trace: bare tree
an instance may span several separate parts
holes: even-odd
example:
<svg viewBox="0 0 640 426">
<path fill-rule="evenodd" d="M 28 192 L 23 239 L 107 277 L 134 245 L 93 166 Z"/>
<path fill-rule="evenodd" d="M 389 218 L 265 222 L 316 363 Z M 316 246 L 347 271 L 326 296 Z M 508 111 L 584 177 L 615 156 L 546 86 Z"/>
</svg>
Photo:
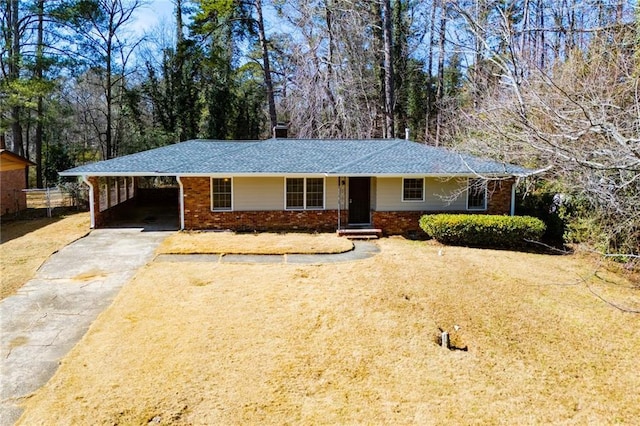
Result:
<svg viewBox="0 0 640 426">
<path fill-rule="evenodd" d="M 491 34 L 483 34 L 471 11 L 456 4 L 455 10 L 466 20 L 468 27 L 482 42 L 499 82 L 494 91 L 485 94 L 479 109 L 467 112 L 466 129 L 461 129 L 468 142 L 466 148 L 485 155 L 491 155 L 505 161 L 514 161 L 544 170 L 547 176 L 563 182 L 567 191 L 591 205 L 608 239 L 607 249 L 637 253 L 640 240 L 640 175 L 640 99 L 637 80 L 638 60 L 635 27 L 623 21 L 590 33 L 586 50 L 571 50 L 560 55 L 555 51 L 553 68 L 541 68 L 529 60 L 517 41 L 517 30 L 506 13 L 499 9 L 495 11 L 502 24 Z M 498 37 L 499 43 L 491 42 Z"/>
<path fill-rule="evenodd" d="M 383 34 L 384 48 L 384 92 L 385 106 L 384 110 L 385 116 L 385 137 L 390 138 L 394 137 L 394 78 L 393 55 L 392 16 L 391 0 L 382 0 L 382 7 Z"/>
<path fill-rule="evenodd" d="M 267 92 L 267 99 L 270 122 L 272 130 L 277 125 L 277 116 L 275 102 L 274 88 L 272 78 L 271 68 L 269 55 L 268 42 L 265 31 L 265 24 L 263 14 L 262 0 L 254 0 L 253 4 L 256 12 L 256 22 L 262 55 L 262 62 L 264 74 L 265 84 Z"/>
<path fill-rule="evenodd" d="M 123 36 L 127 26 L 131 21 L 133 14 L 142 4 L 142 0 L 91 0 L 78 14 L 72 15 L 69 28 L 78 35 L 78 39 L 74 45 L 78 50 L 74 53 L 95 70 L 103 70 L 104 110 L 105 124 L 100 133 L 100 137 L 103 142 L 102 154 L 104 159 L 112 158 L 118 155 L 118 142 L 114 120 L 114 110 L 120 101 L 116 96 L 121 96 L 126 77 L 126 67 L 130 56 L 140 40 L 131 43 Z"/>
</svg>

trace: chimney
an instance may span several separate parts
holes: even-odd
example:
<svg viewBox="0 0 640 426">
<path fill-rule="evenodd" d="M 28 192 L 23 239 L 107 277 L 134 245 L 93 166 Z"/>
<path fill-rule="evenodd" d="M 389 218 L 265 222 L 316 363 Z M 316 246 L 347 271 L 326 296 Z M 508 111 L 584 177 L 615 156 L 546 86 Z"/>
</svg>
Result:
<svg viewBox="0 0 640 426">
<path fill-rule="evenodd" d="M 273 137 L 276 138 L 287 138 L 288 136 L 288 125 L 285 123 L 278 123 L 273 129 Z"/>
<path fill-rule="evenodd" d="M 6 145 L 4 132 L 3 131 L 1 135 L 0 133 L 0 149 L 6 149 Z"/>
</svg>

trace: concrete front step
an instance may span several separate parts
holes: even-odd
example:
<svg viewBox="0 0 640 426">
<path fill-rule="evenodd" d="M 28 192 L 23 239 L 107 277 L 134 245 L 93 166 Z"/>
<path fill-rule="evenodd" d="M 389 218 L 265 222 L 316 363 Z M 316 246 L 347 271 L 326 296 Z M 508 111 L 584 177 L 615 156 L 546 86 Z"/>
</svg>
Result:
<svg viewBox="0 0 640 426">
<path fill-rule="evenodd" d="M 350 239 L 377 239 L 382 236 L 382 229 L 341 229 L 337 231 L 338 236 L 343 236 Z"/>
</svg>

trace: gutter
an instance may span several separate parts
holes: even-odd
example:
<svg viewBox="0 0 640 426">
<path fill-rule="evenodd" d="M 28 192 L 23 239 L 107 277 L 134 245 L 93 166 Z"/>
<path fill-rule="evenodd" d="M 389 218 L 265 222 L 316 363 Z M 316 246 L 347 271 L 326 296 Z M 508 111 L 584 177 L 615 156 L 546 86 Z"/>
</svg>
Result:
<svg viewBox="0 0 640 426">
<path fill-rule="evenodd" d="M 181 176 L 176 176 L 176 179 L 179 186 L 179 193 L 180 223 L 180 230 L 184 230 L 185 228 L 185 224 L 184 203 L 184 189 L 183 184 L 181 180 Z"/>
<path fill-rule="evenodd" d="M 88 179 L 86 175 L 82 175 L 81 177 L 83 182 L 89 186 L 89 196 L 90 218 L 90 227 L 91 229 L 95 229 L 95 216 L 94 193 L 94 188 L 92 184 Z"/>
<path fill-rule="evenodd" d="M 300 177 L 342 177 L 346 176 L 355 177 L 375 177 L 384 178 L 417 177 L 450 178 L 478 177 L 477 173 L 390 173 L 360 172 L 356 173 L 336 172 L 314 172 L 286 173 L 268 172 L 250 173 L 244 172 L 240 173 L 226 172 L 198 173 L 176 173 L 146 172 L 109 172 L 103 173 L 97 172 L 77 173 L 71 173 L 59 172 L 60 176 L 70 177 L 87 175 L 99 177 L 154 177 L 158 176 L 175 177 L 204 177 L 208 178 L 245 177 L 279 177 L 289 177 L 293 178 Z M 513 177 L 526 177 L 530 175 L 525 175 L 510 173 L 500 173 L 492 172 L 490 173 L 482 173 L 481 176 L 491 179 L 495 179 Z"/>
</svg>

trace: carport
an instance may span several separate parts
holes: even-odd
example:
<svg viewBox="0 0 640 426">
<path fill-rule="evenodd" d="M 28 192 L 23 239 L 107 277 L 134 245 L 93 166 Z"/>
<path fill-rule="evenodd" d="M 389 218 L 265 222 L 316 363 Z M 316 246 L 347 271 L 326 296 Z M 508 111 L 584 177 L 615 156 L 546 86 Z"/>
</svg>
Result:
<svg viewBox="0 0 640 426">
<path fill-rule="evenodd" d="M 91 216 L 91 228 L 119 227 L 123 228 L 138 227 L 150 230 L 167 230 L 180 229 L 180 215 L 179 186 L 176 178 L 169 176 L 137 176 L 113 175 L 102 176 L 82 176 L 82 181 L 89 186 L 89 201 Z"/>
</svg>

